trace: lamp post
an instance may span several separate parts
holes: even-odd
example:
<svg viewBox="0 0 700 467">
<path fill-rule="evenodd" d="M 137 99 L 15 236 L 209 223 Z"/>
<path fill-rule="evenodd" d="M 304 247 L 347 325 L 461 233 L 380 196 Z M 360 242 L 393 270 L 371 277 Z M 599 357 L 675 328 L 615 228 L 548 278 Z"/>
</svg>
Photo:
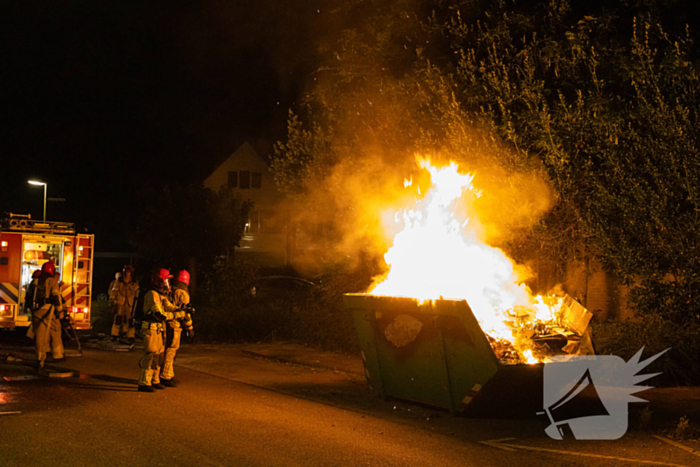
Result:
<svg viewBox="0 0 700 467">
<path fill-rule="evenodd" d="M 46 211 L 47 189 L 47 185 L 46 183 L 33 180 L 29 180 L 28 183 L 32 185 L 41 186 L 45 187 L 44 188 L 44 192 L 43 211 L 43 220 L 45 223 L 46 219 Z"/>
</svg>

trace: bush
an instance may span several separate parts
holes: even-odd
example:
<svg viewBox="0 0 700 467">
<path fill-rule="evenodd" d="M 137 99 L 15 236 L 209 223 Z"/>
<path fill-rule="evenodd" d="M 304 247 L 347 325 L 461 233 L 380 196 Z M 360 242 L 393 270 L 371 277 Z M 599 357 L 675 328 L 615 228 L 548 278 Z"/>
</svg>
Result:
<svg viewBox="0 0 700 467">
<path fill-rule="evenodd" d="M 613 321 L 595 325 L 593 331 L 593 340 L 597 353 L 601 355 L 613 354 L 621 357 L 627 362 L 639 349 L 644 348 L 643 358 L 647 358 L 669 348 L 671 349 L 639 374 L 663 373 L 644 383 L 656 386 L 691 385 L 700 385 L 700 362 L 697 357 L 700 353 L 700 324 L 694 323 L 682 325 L 661 316 L 648 314 L 636 320 L 623 322 Z"/>
<path fill-rule="evenodd" d="M 313 281 L 318 285 L 305 296 L 292 298 L 265 300 L 256 299 L 248 293 L 248 284 L 259 276 L 260 271 L 255 265 L 242 259 L 238 259 L 219 263 L 214 278 L 207 287 L 208 302 L 201 304 L 195 317 L 196 336 L 198 341 L 230 342 L 249 342 L 285 340 L 339 352 L 357 352 L 356 336 L 350 315 L 344 310 L 342 298 L 344 293 L 365 291 L 370 284 L 373 273 L 368 267 L 343 264 L 334 264 L 326 268 L 325 272 Z"/>
<path fill-rule="evenodd" d="M 205 286 L 207 300 L 200 304 L 195 320 L 195 334 L 198 341 L 233 342 L 264 340 L 274 330 L 269 318 L 259 311 L 257 305 L 247 292 L 247 285 L 258 276 L 258 269 L 256 265 L 242 258 L 221 260 L 215 267 L 214 273 Z"/>
<path fill-rule="evenodd" d="M 343 307 L 343 294 L 363 292 L 370 286 L 373 270 L 365 264 L 353 266 L 346 263 L 337 263 L 328 266 L 324 272 L 314 281 L 319 285 L 312 292 L 304 307 L 296 309 L 287 325 L 280 331 L 280 335 L 287 339 L 332 351 L 348 353 L 354 353 L 359 350 L 356 335 L 350 314 Z"/>
</svg>

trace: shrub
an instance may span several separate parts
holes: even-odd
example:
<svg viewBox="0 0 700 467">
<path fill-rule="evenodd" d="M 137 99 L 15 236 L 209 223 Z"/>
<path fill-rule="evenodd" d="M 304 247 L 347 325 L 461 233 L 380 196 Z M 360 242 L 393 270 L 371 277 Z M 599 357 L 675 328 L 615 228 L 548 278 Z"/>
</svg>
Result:
<svg viewBox="0 0 700 467">
<path fill-rule="evenodd" d="M 597 353 L 603 355 L 611 354 L 621 356 L 626 362 L 638 351 L 644 347 L 643 359 L 649 357 L 670 348 L 671 349 L 640 374 L 661 373 L 644 384 L 660 386 L 681 385 L 700 385 L 700 362 L 697 358 L 700 353 L 700 324 L 696 323 L 681 325 L 659 315 L 647 314 L 634 321 L 612 321 L 595 325 L 593 331 L 593 338 Z"/>
<path fill-rule="evenodd" d="M 326 269 L 316 280 L 318 287 L 313 290 L 303 307 L 296 307 L 291 319 L 281 331 L 280 335 L 287 339 L 333 351 L 349 353 L 358 351 L 357 340 L 350 314 L 343 307 L 343 294 L 350 293 L 364 292 L 370 284 L 372 275 L 371 266 L 364 264 L 353 266 L 346 263 L 336 263 L 326 267 Z"/>
<path fill-rule="evenodd" d="M 222 261 L 217 267 L 216 273 L 207 286 L 207 302 L 199 306 L 195 319 L 196 335 L 198 341 L 231 342 L 251 342 L 277 340 L 287 340 L 332 351 L 347 352 L 357 352 L 356 338 L 350 315 L 343 308 L 343 293 L 362 292 L 369 286 L 373 273 L 367 265 L 353 266 L 343 263 L 336 263 L 326 267 L 324 272 L 314 279 L 317 286 L 306 295 L 282 299 L 260 300 L 251 296 L 247 286 L 259 276 L 260 270 L 252 263 L 239 258 L 229 261 Z"/>
<path fill-rule="evenodd" d="M 214 266 L 215 270 L 205 286 L 206 298 L 201 304 L 195 317 L 195 331 L 198 341 L 233 342 L 262 340 L 269 332 L 269 325 L 256 308 L 256 304 L 247 293 L 247 285 L 258 276 L 258 268 L 252 263 L 243 258 L 236 257 L 231 259 L 222 259 Z"/>
</svg>

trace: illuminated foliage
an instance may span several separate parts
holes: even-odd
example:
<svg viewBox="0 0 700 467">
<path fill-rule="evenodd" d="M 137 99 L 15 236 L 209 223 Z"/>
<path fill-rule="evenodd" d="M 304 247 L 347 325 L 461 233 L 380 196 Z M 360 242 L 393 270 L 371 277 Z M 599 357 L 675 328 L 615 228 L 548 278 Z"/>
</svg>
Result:
<svg viewBox="0 0 700 467">
<path fill-rule="evenodd" d="M 697 289 L 700 283 L 698 228 L 700 168 L 698 107 L 700 91 L 691 35 L 686 29 L 669 34 L 652 12 L 639 11 L 637 17 L 621 17 L 603 12 L 599 16 L 577 15 L 565 0 L 556 0 L 529 15 L 502 1 L 484 22 L 468 25 L 456 19 L 447 29 L 456 37 L 452 45 L 461 57 L 457 69 L 462 104 L 484 116 L 501 139 L 509 142 L 516 151 L 538 155 L 567 208 L 578 218 L 588 246 L 625 282 L 638 285 L 631 296 L 641 310 L 667 313 L 681 320 L 695 317 L 700 311 Z"/>
<path fill-rule="evenodd" d="M 538 243 L 541 254 L 554 256 L 595 255 L 626 283 L 634 286 L 632 297 L 640 311 L 663 312 L 680 321 L 700 316 L 699 209 L 700 157 L 698 145 L 700 90 L 692 29 L 686 29 L 691 3 L 625 0 L 571 4 L 566 0 L 512 2 L 504 0 L 401 1 L 357 0 L 344 10 L 349 22 L 336 41 L 325 45 L 326 61 L 315 75 L 315 84 L 306 97 L 301 119 L 290 118 L 288 143 L 277 145 L 277 178 L 282 182 L 292 172 L 299 188 L 319 174 L 332 173 L 341 165 L 359 166 L 362 159 L 380 160 L 406 174 L 416 151 L 465 162 L 478 169 L 494 165 L 516 172 L 545 172 L 557 194 L 558 204 L 529 234 L 510 241 L 519 248 Z M 343 192 L 342 184 L 325 181 L 328 193 Z M 494 176 L 488 183 L 509 183 L 508 178 Z"/>
</svg>

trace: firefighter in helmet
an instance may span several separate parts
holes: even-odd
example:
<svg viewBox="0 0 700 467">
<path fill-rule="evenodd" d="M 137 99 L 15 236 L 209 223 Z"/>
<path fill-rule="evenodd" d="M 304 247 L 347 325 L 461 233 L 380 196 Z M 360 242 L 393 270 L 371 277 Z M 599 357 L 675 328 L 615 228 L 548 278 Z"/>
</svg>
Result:
<svg viewBox="0 0 700 467">
<path fill-rule="evenodd" d="M 166 331 L 165 335 L 166 339 L 165 344 L 164 361 L 160 381 L 164 385 L 168 387 L 176 387 L 180 381 L 174 378 L 174 360 L 180 345 L 181 336 L 183 328 L 189 337 L 193 335 L 193 329 L 191 315 L 187 311 L 183 319 L 175 319 L 166 321 L 165 325 Z M 171 291 L 172 303 L 183 311 L 190 303 L 189 289 L 190 275 L 187 270 L 181 270 L 178 274 L 177 280 L 174 283 Z"/>
<path fill-rule="evenodd" d="M 168 280 L 172 277 L 167 269 L 155 269 L 151 277 L 151 287 L 145 294 L 144 298 L 142 327 L 144 344 L 144 354 L 140 361 L 141 370 L 138 385 L 138 390 L 144 392 L 153 392 L 157 389 L 165 389 L 164 385 L 160 383 L 160 374 L 163 362 L 164 348 L 163 334 L 165 321 L 184 318 L 185 314 L 169 301 L 167 297 L 168 287 Z"/>
<path fill-rule="evenodd" d="M 125 265 L 123 269 L 121 277 L 117 280 L 113 289 L 114 291 L 115 313 L 113 325 L 111 331 L 111 338 L 114 342 L 120 337 L 126 336 L 130 344 L 135 343 L 135 329 L 133 315 L 133 309 L 137 295 L 138 289 L 138 284 L 133 277 L 134 269 L 132 265 Z"/>
<path fill-rule="evenodd" d="M 43 264 L 37 285 L 37 291 L 34 305 L 32 322 L 35 335 L 35 344 L 37 360 L 42 369 L 50 348 L 55 362 L 64 360 L 61 332 L 60 314 L 64 311 L 57 279 L 54 277 L 55 267 L 54 263 L 50 261 Z"/>
</svg>

